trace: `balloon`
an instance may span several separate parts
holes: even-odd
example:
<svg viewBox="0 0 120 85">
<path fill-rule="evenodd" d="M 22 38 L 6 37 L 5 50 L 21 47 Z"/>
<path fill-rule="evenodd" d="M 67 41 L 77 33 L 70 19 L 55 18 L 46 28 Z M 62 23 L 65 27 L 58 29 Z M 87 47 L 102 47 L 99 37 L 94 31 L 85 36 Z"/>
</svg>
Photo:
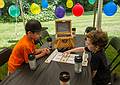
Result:
<svg viewBox="0 0 120 85">
<path fill-rule="evenodd" d="M 20 11 L 19 7 L 15 5 L 11 5 L 8 10 L 9 15 L 13 17 L 18 17 L 20 15 Z"/>
<path fill-rule="evenodd" d="M 88 0 L 89 3 L 93 5 L 96 1 L 97 0 Z"/>
<path fill-rule="evenodd" d="M 35 3 L 32 3 L 31 7 L 30 5 L 30 10 L 32 13 L 33 14 L 39 14 L 41 11 L 40 6 Z"/>
<path fill-rule="evenodd" d="M 113 1 L 108 3 L 104 6 L 103 11 L 105 14 L 105 15 L 110 16 L 114 15 L 117 11 L 117 6 Z"/>
<path fill-rule="evenodd" d="M 72 8 L 73 6 L 73 1 L 71 0 L 67 0 L 66 5 L 68 8 Z"/>
<path fill-rule="evenodd" d="M 77 16 L 81 16 L 84 12 L 84 10 L 83 6 L 78 3 L 72 8 L 72 11 L 73 15 Z"/>
<path fill-rule="evenodd" d="M 55 10 L 55 14 L 57 18 L 63 18 L 65 14 L 65 10 L 62 6 L 58 6 Z"/>
<path fill-rule="evenodd" d="M 5 4 L 3 0 L 0 0 L 0 8 L 3 8 Z"/>
<path fill-rule="evenodd" d="M 42 0 L 42 8 L 47 8 L 48 6 L 48 1 L 46 0 Z"/>
</svg>

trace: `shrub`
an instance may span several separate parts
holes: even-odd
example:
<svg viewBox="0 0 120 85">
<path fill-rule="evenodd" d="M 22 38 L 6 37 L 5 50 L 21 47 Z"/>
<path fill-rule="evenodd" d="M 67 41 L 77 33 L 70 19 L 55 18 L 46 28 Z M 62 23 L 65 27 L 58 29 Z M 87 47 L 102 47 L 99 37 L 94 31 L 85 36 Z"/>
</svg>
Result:
<svg viewBox="0 0 120 85">
<path fill-rule="evenodd" d="M 54 6 L 53 5 L 49 5 L 49 7 L 45 9 L 42 9 L 41 13 L 36 15 L 35 15 L 30 12 L 26 14 L 24 14 L 25 18 L 25 20 L 28 20 L 33 18 L 38 20 L 42 22 L 47 21 L 51 21 L 55 19 L 54 8 Z"/>
</svg>

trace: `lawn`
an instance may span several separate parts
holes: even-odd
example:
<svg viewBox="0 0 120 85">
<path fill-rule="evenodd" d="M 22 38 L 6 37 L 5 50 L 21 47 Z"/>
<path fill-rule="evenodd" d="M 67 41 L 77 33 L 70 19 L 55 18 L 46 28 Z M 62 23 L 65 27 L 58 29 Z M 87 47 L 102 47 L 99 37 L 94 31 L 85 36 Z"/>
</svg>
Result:
<svg viewBox="0 0 120 85">
<path fill-rule="evenodd" d="M 10 43 L 7 41 L 11 40 L 16 39 L 14 40 L 19 40 L 25 33 L 23 23 L 21 22 L 16 24 L 14 23 L 0 23 L 0 48 L 4 47 L 8 47 L 12 44 L 14 43 Z M 103 14 L 102 15 L 102 27 L 103 31 L 106 31 L 108 33 L 109 37 L 118 36 L 120 37 L 120 7 L 117 12 L 114 16 L 109 17 Z M 67 15 L 63 18 L 66 19 L 71 19 L 72 21 L 72 27 L 75 27 L 77 29 L 77 33 L 82 34 L 84 34 L 84 31 L 87 26 L 92 26 L 93 22 L 93 12 L 87 12 L 85 13 L 83 14 L 85 15 L 78 17 L 76 17 L 70 14 L 65 14 Z M 42 24 L 42 26 L 48 27 L 48 32 L 51 34 L 55 34 L 55 21 L 50 21 L 48 22 L 41 22 Z M 119 74 L 120 74 L 120 65 L 119 68 L 116 69 Z M 111 56 L 112 53 L 111 52 L 111 50 L 109 50 L 110 52 L 111 54 L 110 53 L 109 59 L 110 58 L 111 60 Z M 15 29 L 16 27 L 16 32 L 18 35 L 17 37 L 15 34 Z"/>
<path fill-rule="evenodd" d="M 19 39 L 25 34 L 24 27 L 22 22 L 18 23 L 17 23 L 15 27 L 15 24 L 16 23 L 0 23 L 0 47 L 10 46 L 12 44 L 7 42 L 10 40 L 15 39 Z M 102 27 L 103 31 L 107 31 L 109 36 L 120 36 L 120 9 L 118 9 L 118 12 L 113 16 L 109 17 L 104 14 L 102 16 Z M 68 14 L 63 18 L 66 19 L 71 19 L 72 21 L 72 27 L 75 27 L 77 29 L 77 33 L 82 34 L 84 34 L 84 31 L 87 26 L 92 26 L 93 20 L 93 12 L 87 12 L 85 13 L 83 14 L 85 15 L 78 17 L 76 17 L 70 14 L 68 16 Z M 48 28 L 48 32 L 51 34 L 55 34 L 55 21 L 50 21 L 48 22 L 42 22 L 42 26 L 47 26 Z M 16 27 L 16 32 L 18 33 L 18 37 L 16 37 L 15 33 L 15 29 Z"/>
</svg>

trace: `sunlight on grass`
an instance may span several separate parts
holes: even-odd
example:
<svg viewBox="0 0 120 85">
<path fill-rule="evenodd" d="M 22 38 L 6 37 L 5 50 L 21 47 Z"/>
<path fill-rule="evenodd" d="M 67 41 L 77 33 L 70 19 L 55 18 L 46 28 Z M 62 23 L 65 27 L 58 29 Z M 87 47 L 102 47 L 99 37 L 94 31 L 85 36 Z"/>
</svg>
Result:
<svg viewBox="0 0 120 85">
<path fill-rule="evenodd" d="M 18 40 L 25 34 L 24 27 L 22 22 L 18 23 L 17 23 L 16 27 L 16 31 L 18 35 L 16 38 L 15 29 L 15 23 L 0 23 L 0 47 L 4 47 L 9 46 L 12 44 L 7 42 L 10 40 L 15 40 L 19 39 Z M 108 33 L 108 35 L 111 36 L 120 36 L 120 8 L 119 8 L 117 13 L 113 16 L 109 17 L 104 14 L 102 14 L 102 27 L 103 31 L 109 32 Z M 66 14 L 66 16 L 62 19 L 68 19 L 72 20 L 72 27 L 75 27 L 77 30 L 77 32 L 75 33 L 84 34 L 84 31 L 87 26 L 92 26 L 93 22 L 93 12 L 92 11 L 88 12 L 84 13 L 85 14 L 79 17 L 76 17 L 69 13 L 69 17 L 68 15 L 67 17 L 68 14 Z M 55 34 L 55 21 L 50 21 L 48 22 L 41 22 L 42 24 L 42 26 L 48 27 L 48 32 L 51 34 Z"/>
</svg>

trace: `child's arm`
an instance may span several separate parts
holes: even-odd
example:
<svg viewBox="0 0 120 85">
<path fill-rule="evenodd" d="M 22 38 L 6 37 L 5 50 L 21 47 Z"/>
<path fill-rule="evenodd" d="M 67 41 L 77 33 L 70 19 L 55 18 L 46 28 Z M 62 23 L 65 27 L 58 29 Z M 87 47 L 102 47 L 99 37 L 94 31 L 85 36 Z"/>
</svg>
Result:
<svg viewBox="0 0 120 85">
<path fill-rule="evenodd" d="M 35 49 L 35 56 L 37 59 L 41 57 L 45 56 L 45 55 L 50 53 L 49 49 L 45 48 L 41 49 Z"/>
<path fill-rule="evenodd" d="M 78 48 L 74 48 L 70 50 L 63 52 L 65 53 L 78 52 L 83 52 L 85 47 L 76 47 Z"/>
<path fill-rule="evenodd" d="M 35 54 L 34 52 L 35 56 L 37 54 L 39 54 L 44 51 L 46 54 L 49 54 L 50 52 L 48 48 L 44 48 L 40 49 L 35 49 Z"/>
<path fill-rule="evenodd" d="M 39 54 L 35 55 L 36 59 L 43 57 L 45 55 L 47 55 L 43 52 L 42 52 Z"/>
<path fill-rule="evenodd" d="M 78 48 L 71 49 L 70 52 L 83 52 L 85 47 L 76 47 Z"/>
<path fill-rule="evenodd" d="M 41 53 L 43 49 L 35 49 L 34 53 L 35 55 Z"/>
<path fill-rule="evenodd" d="M 64 52 L 64 54 L 65 56 L 71 53 L 72 52 L 84 52 L 85 48 L 86 47 L 76 47 L 78 48 L 74 48 L 70 50 Z"/>
</svg>

